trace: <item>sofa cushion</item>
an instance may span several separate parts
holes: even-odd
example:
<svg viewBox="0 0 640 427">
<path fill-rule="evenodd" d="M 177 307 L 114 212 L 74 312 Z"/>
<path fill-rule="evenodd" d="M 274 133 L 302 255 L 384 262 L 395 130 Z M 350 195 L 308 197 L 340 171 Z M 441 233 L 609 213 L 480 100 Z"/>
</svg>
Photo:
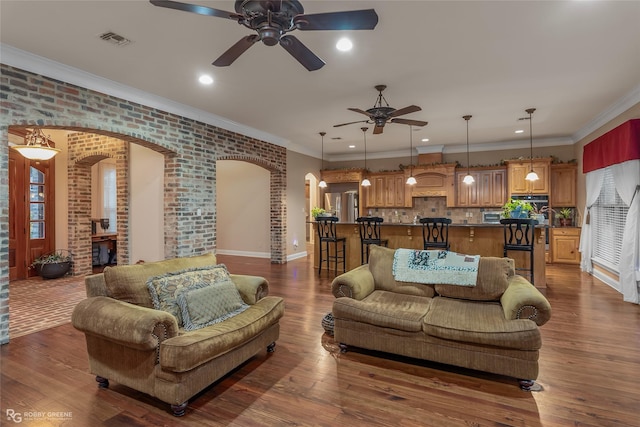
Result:
<svg viewBox="0 0 640 427">
<path fill-rule="evenodd" d="M 337 298 L 333 304 L 333 317 L 339 319 L 345 319 L 377 326 L 412 332 L 422 331 L 422 320 L 429 309 L 431 298 L 415 296 L 379 290 L 375 290 L 361 301 L 346 297 Z"/>
<path fill-rule="evenodd" d="M 173 271 L 177 271 L 195 267 L 212 266 L 217 264 L 215 254 L 206 254 L 197 256 L 177 258 L 156 262 L 132 265 L 107 266 L 104 270 L 105 286 L 109 297 L 134 304 L 150 308 L 153 308 L 153 304 L 150 294 L 146 285 L 147 280 L 151 277 L 161 275 Z"/>
<path fill-rule="evenodd" d="M 235 348 L 242 345 L 273 325 L 284 315 L 284 301 L 281 297 L 267 296 L 238 315 L 224 321 L 197 330 L 185 332 L 179 336 L 167 339 L 160 344 L 160 357 L 159 361 L 161 369 L 173 372 L 186 372 Z"/>
<path fill-rule="evenodd" d="M 393 275 L 393 266 L 395 249 L 388 248 L 376 245 L 371 245 L 369 257 L 369 269 L 374 279 L 375 289 L 390 291 L 404 294 L 428 297 L 433 297 L 435 293 L 433 285 L 396 281 Z"/>
<path fill-rule="evenodd" d="M 153 303 L 153 308 L 169 312 L 177 318 L 179 327 L 183 327 L 184 323 L 180 308 L 177 299 L 177 293 L 182 290 L 202 288 L 214 284 L 226 281 L 230 281 L 230 276 L 226 268 L 222 263 L 218 265 L 192 268 L 184 270 L 174 271 L 157 276 L 152 277 L 147 280 L 147 287 Z"/>
<path fill-rule="evenodd" d="M 535 322 L 527 319 L 507 320 L 500 304 L 495 302 L 478 302 L 442 297 L 434 297 L 430 309 L 426 315 L 423 324 L 425 333 L 432 336 L 453 341 L 472 343 L 521 350 L 538 350 L 541 346 L 541 339 L 539 330 Z"/>
<path fill-rule="evenodd" d="M 209 284 L 208 286 L 196 288 L 184 288 L 176 291 L 176 297 L 185 329 L 187 331 L 199 329 L 228 319 L 244 311 L 249 307 L 242 299 L 234 283 L 230 280 L 227 280 Z"/>
<path fill-rule="evenodd" d="M 514 260 L 509 258 L 487 257 L 481 257 L 478 266 L 478 270 L 476 286 L 472 287 L 449 285 L 435 285 L 435 290 L 437 294 L 448 297 L 480 301 L 499 301 L 502 295 L 509 285 L 509 277 L 514 275 Z"/>
</svg>

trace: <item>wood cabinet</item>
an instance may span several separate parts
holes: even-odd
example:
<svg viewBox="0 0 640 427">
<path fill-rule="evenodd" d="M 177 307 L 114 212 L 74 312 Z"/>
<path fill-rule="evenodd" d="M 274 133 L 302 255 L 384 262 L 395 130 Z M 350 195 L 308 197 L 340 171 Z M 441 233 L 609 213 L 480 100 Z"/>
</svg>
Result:
<svg viewBox="0 0 640 427">
<path fill-rule="evenodd" d="M 581 229 L 573 227 L 559 227 L 551 229 L 550 243 L 551 249 L 551 263 L 580 264 L 580 259 L 579 244 Z"/>
<path fill-rule="evenodd" d="M 437 165 L 420 165 L 413 168 L 413 174 L 417 182 L 416 184 L 412 186 L 410 191 L 411 197 L 427 197 L 444 196 L 447 200 L 447 206 L 455 207 L 455 164 L 439 164 Z"/>
<path fill-rule="evenodd" d="M 366 208 L 383 207 L 405 207 L 405 192 L 406 182 L 404 172 L 395 172 L 387 173 L 384 172 L 380 173 L 371 173 L 368 175 L 371 185 L 366 191 Z"/>
<path fill-rule="evenodd" d="M 501 207 L 506 201 L 507 188 L 506 179 L 506 168 L 495 169 L 479 168 L 474 168 L 469 170 L 470 175 L 475 179 L 474 183 L 469 185 L 465 184 L 463 180 L 468 171 L 460 171 L 456 172 L 456 207 Z"/>
<path fill-rule="evenodd" d="M 576 207 L 576 194 L 577 164 L 552 164 L 550 171 L 551 175 L 550 179 L 551 185 L 550 203 L 552 207 Z"/>
<path fill-rule="evenodd" d="M 347 169 L 345 170 L 324 170 L 320 171 L 321 175 L 321 179 L 324 179 L 326 183 L 330 184 L 335 183 L 344 183 L 357 182 L 359 183 L 362 179 L 363 173 L 363 169 Z"/>
<path fill-rule="evenodd" d="M 541 159 L 534 159 L 532 163 L 527 160 L 512 160 L 506 161 L 507 165 L 509 192 L 509 195 L 538 194 L 550 194 L 550 170 L 551 158 L 543 158 Z M 525 179 L 530 170 L 532 165 L 534 170 L 538 175 L 539 179 L 535 181 L 528 181 Z"/>
</svg>

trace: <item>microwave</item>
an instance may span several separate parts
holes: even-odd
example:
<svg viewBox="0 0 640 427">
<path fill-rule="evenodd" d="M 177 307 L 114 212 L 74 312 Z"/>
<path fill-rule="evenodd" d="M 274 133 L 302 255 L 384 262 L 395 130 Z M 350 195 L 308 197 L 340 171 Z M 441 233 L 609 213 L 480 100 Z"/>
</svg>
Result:
<svg viewBox="0 0 640 427">
<path fill-rule="evenodd" d="M 489 224 L 499 224 L 502 217 L 502 211 L 485 211 L 483 212 L 482 213 L 482 223 Z"/>
</svg>

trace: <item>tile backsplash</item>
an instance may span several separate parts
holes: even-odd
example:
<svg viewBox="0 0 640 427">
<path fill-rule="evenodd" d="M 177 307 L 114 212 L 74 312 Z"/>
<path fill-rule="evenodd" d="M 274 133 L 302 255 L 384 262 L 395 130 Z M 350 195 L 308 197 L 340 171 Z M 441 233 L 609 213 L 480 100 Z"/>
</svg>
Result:
<svg viewBox="0 0 640 427">
<path fill-rule="evenodd" d="M 365 210 L 365 214 L 383 217 L 386 223 L 413 223 L 417 216 L 422 217 L 441 217 L 450 218 L 453 223 L 464 224 L 482 223 L 482 217 L 481 213 L 486 210 L 495 211 L 499 211 L 502 209 L 498 207 L 488 209 L 480 208 L 462 208 L 446 207 L 446 197 L 422 197 L 413 199 L 413 208 L 374 208 Z"/>
</svg>

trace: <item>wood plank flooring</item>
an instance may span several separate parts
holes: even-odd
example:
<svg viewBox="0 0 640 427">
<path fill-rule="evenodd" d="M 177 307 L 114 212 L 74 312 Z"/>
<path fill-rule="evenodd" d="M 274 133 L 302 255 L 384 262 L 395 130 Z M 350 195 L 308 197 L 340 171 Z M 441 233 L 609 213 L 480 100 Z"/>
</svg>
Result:
<svg viewBox="0 0 640 427">
<path fill-rule="evenodd" d="M 83 335 L 67 324 L 16 338 L 0 348 L 1 364 L 0 390 L 1 426 L 19 424 L 7 417 L 7 410 L 24 415 L 21 425 L 70 426 L 394 426 L 640 426 L 640 389 L 637 380 L 640 369 L 640 306 L 623 302 L 620 294 L 571 266 L 548 266 L 546 293 L 554 310 L 551 321 L 542 328 L 543 341 L 538 382 L 543 390 L 529 393 L 520 390 L 514 379 L 427 362 L 364 351 L 351 351 L 342 355 L 332 338 L 325 334 L 320 323 L 323 315 L 331 310 L 330 277 L 318 277 L 309 260 L 297 260 L 284 265 L 270 264 L 268 260 L 225 256 L 218 257 L 232 272 L 261 275 L 269 278 L 271 294 L 285 297 L 286 312 L 281 324 L 281 335 L 274 354 L 263 352 L 191 400 L 184 418 L 174 418 L 164 403 L 113 382 L 108 390 L 100 390 L 89 372 Z"/>
</svg>

